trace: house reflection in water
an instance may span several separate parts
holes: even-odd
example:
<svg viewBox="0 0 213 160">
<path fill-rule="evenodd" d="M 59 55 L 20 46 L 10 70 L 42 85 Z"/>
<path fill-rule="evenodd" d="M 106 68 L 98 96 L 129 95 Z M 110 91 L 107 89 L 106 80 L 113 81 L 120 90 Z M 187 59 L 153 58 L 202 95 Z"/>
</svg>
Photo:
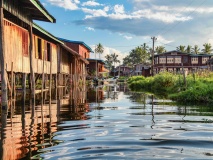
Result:
<svg viewBox="0 0 213 160">
<path fill-rule="evenodd" d="M 44 92 L 42 97 L 41 93 L 36 95 L 35 103 L 29 100 L 25 100 L 25 97 L 16 101 L 16 106 L 13 100 L 9 108 L 5 113 L 1 113 L 1 135 L 0 158 L 5 160 L 16 159 L 30 159 L 34 156 L 39 154 L 38 150 L 49 147 L 61 143 L 53 139 L 53 136 L 56 131 L 60 130 L 60 123 L 63 123 L 63 121 L 77 120 L 81 120 L 88 119 L 86 114 L 89 110 L 89 106 L 86 102 L 86 90 L 85 86 L 80 88 L 73 88 L 71 92 L 68 88 L 61 88 L 57 90 L 52 91 L 52 98 L 53 99 L 49 100 L 49 92 Z"/>
</svg>

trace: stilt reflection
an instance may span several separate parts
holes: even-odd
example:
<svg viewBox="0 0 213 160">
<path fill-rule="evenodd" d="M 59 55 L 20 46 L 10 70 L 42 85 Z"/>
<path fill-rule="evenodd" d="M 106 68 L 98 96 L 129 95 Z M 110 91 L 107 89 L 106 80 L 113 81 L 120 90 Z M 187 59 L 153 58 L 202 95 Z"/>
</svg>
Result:
<svg viewBox="0 0 213 160">
<path fill-rule="evenodd" d="M 43 93 L 37 93 L 35 99 L 29 99 L 29 93 L 27 92 L 26 85 L 23 85 L 23 92 L 18 93 L 16 96 L 16 102 L 13 98 L 9 102 L 9 109 L 2 108 L 1 113 L 1 132 L 0 151 L 1 159 L 19 159 L 26 158 L 24 159 L 41 158 L 34 155 L 38 155 L 45 148 L 58 144 L 59 142 L 52 137 L 56 136 L 53 134 L 62 128 L 59 125 L 65 121 L 80 120 L 84 120 L 89 118 L 86 113 L 90 111 L 89 106 L 87 102 L 86 87 L 77 88 L 77 87 L 70 89 L 63 87 L 56 90 L 52 90 L 51 92 L 44 91 Z M 25 84 L 25 80 L 23 78 L 23 84 Z"/>
</svg>

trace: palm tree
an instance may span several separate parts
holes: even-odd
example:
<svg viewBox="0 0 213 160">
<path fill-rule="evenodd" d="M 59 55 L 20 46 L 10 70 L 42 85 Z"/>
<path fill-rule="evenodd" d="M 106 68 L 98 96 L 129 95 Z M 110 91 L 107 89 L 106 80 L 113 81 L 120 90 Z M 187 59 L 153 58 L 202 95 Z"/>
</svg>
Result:
<svg viewBox="0 0 213 160">
<path fill-rule="evenodd" d="M 97 43 L 99 44 L 95 47 L 95 52 L 98 53 L 99 53 L 99 60 L 100 58 L 100 53 L 101 55 L 104 51 L 104 48 L 101 43 Z"/>
<path fill-rule="evenodd" d="M 149 49 L 149 46 L 147 45 L 145 44 L 147 43 L 143 43 L 143 45 L 141 45 L 141 47 L 146 53 Z"/>
<path fill-rule="evenodd" d="M 109 70 L 111 70 L 113 61 L 112 62 L 112 57 L 110 55 L 106 55 L 105 57 L 106 61 L 105 59 L 106 66 L 108 66 Z"/>
<path fill-rule="evenodd" d="M 118 55 L 114 53 L 112 55 L 111 53 L 112 61 L 113 63 L 114 61 L 114 77 L 115 75 L 115 63 L 120 63 L 120 61 L 118 59 Z"/>
<path fill-rule="evenodd" d="M 97 43 L 99 44 L 95 46 L 95 52 L 96 66 L 96 78 L 98 73 L 97 66 L 96 52 L 97 53 L 99 53 L 99 60 L 100 58 L 100 54 L 102 54 L 104 50 L 103 45 L 102 47 L 101 43 Z"/>
<path fill-rule="evenodd" d="M 166 50 L 164 46 L 157 46 L 155 49 L 155 51 L 158 53 L 156 54 L 160 54 L 166 52 Z"/>
<path fill-rule="evenodd" d="M 187 53 L 192 53 L 192 46 L 188 45 L 185 51 Z"/>
<path fill-rule="evenodd" d="M 205 43 L 204 45 L 203 43 L 204 49 L 202 49 L 202 52 L 205 53 L 210 54 L 212 51 L 213 50 L 211 44 L 209 43 Z"/>
<path fill-rule="evenodd" d="M 178 50 L 176 51 L 185 52 L 185 46 L 181 45 L 176 48 Z"/>
<path fill-rule="evenodd" d="M 192 52 L 196 54 L 199 54 L 200 52 L 200 47 L 199 49 L 198 45 L 195 45 L 193 49 L 192 47 Z"/>
</svg>

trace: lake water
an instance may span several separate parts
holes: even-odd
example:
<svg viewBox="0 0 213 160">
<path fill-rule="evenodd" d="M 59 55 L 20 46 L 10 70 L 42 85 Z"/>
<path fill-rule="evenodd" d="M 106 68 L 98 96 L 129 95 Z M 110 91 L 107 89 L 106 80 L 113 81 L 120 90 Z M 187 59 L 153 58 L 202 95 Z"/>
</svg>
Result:
<svg viewBox="0 0 213 160">
<path fill-rule="evenodd" d="M 79 88 L 69 91 L 64 89 L 52 93 L 52 100 L 48 101 L 49 94 L 44 94 L 44 101 L 41 101 L 41 95 L 37 96 L 35 106 L 32 102 L 20 100 L 16 104 L 12 103 L 6 118 L 2 117 L 1 130 L 1 158 L 6 160 L 13 159 L 49 159 L 53 160 L 60 159 L 62 160 L 67 159 L 138 159 L 213 159 L 213 129 L 212 125 L 213 121 L 213 106 L 199 106 L 177 105 L 173 102 L 169 100 L 157 99 L 151 95 L 147 95 L 143 93 L 135 93 L 130 91 L 124 86 L 120 85 L 115 88 L 113 87 Z"/>
</svg>

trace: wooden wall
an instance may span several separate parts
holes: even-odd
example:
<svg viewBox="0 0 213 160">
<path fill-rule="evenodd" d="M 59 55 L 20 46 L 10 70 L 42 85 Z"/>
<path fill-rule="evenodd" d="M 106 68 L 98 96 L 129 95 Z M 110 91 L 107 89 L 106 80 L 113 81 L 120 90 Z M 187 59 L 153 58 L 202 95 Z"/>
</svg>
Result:
<svg viewBox="0 0 213 160">
<path fill-rule="evenodd" d="M 59 63 L 60 67 L 60 71 L 58 72 L 65 74 L 70 74 L 71 72 L 71 54 L 64 49 L 61 48 L 60 53 L 61 53 L 60 56 L 60 65 Z"/>
<path fill-rule="evenodd" d="M 16 72 L 26 73 L 30 73 L 30 69 L 29 50 L 29 42 L 30 44 L 29 36 L 29 32 L 25 29 L 7 20 L 4 20 L 4 24 L 5 46 L 5 61 L 7 65 L 7 71 L 11 71 L 12 67 L 12 62 L 13 64 L 13 71 Z M 33 62 L 34 68 L 34 72 L 37 73 L 42 74 L 43 70 L 43 64 L 44 62 L 44 73 L 50 74 L 50 61 L 52 58 L 52 74 L 56 74 L 57 72 L 57 48 L 56 44 L 51 43 L 35 35 L 33 35 L 33 55 L 34 59 Z M 38 58 L 38 39 L 41 39 L 41 45 L 42 57 Z M 49 43 L 50 47 L 50 53 L 51 59 L 50 57 L 47 61 L 47 43 Z M 43 57 L 45 59 L 43 62 Z"/>
<path fill-rule="evenodd" d="M 28 31 L 6 20 L 4 20 L 4 27 L 5 45 L 5 61 L 7 65 L 7 71 L 11 71 L 11 65 L 13 62 L 13 68 L 14 72 L 21 72 L 28 73 L 30 72 L 29 63 L 29 36 Z"/>
</svg>

